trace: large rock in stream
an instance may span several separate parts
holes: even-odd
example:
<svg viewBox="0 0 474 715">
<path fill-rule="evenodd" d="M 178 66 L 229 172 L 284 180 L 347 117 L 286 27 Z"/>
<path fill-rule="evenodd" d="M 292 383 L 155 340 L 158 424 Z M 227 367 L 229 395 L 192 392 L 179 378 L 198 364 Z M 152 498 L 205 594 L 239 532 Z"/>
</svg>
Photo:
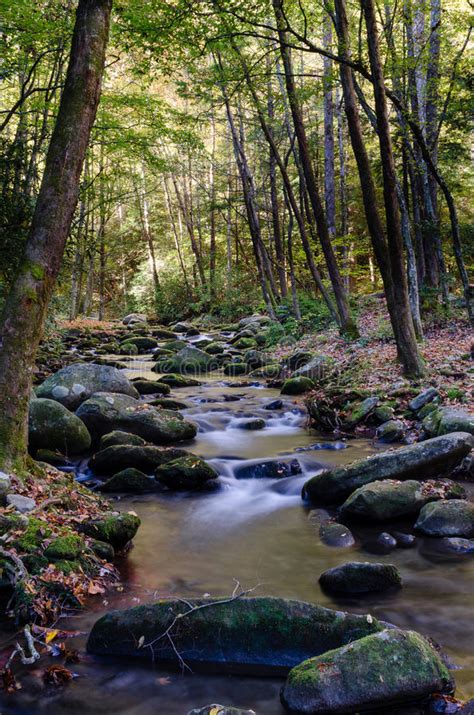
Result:
<svg viewBox="0 0 474 715">
<path fill-rule="evenodd" d="M 451 693 L 454 687 L 454 683 L 446 667 L 433 647 L 425 638 L 415 632 L 390 629 L 360 639 L 343 647 L 330 651 L 301 663 L 291 671 L 281 693 L 281 700 L 287 711 L 293 715 L 337 714 L 341 715 L 372 711 L 387 713 L 393 708 L 422 701 L 436 692 Z"/>
<path fill-rule="evenodd" d="M 321 473 L 310 479 L 303 487 L 303 497 L 315 503 L 332 504 L 341 503 L 358 488 L 377 480 L 390 479 L 430 478 L 448 473 L 457 467 L 474 446 L 474 438 L 469 433 L 457 432 L 398 449 L 376 454 L 370 457 L 339 468 Z"/>
<path fill-rule="evenodd" d="M 49 377 L 40 385 L 36 389 L 37 398 L 46 398 L 56 400 L 71 410 L 75 410 L 83 402 L 97 392 L 120 393 L 137 399 L 140 395 L 124 374 L 114 367 L 89 363 L 74 363 L 63 368 Z"/>
<path fill-rule="evenodd" d="M 283 674 L 309 657 L 320 654 L 382 630 L 382 624 L 370 616 L 364 616 L 331 610 L 305 602 L 267 597 L 214 601 L 210 599 L 193 600 L 191 606 L 178 599 L 165 599 L 152 604 L 110 612 L 96 622 L 89 636 L 86 649 L 93 654 L 144 658 L 180 667 L 176 650 L 190 667 L 240 673 L 252 675 Z"/>
<path fill-rule="evenodd" d="M 160 445 L 191 439 L 195 437 L 197 430 L 195 425 L 183 419 L 179 413 L 156 409 L 148 404 L 124 395 L 102 392 L 98 392 L 80 406 L 76 413 L 80 417 L 96 440 L 109 432 L 117 430 L 133 433 L 152 443 Z"/>
<path fill-rule="evenodd" d="M 133 468 L 141 471 L 150 474 L 159 466 L 166 463 L 188 455 L 186 451 L 176 448 L 160 448 L 155 446 L 145 445 L 112 445 L 95 453 L 90 460 L 88 466 L 96 473 L 100 475 L 112 475 L 121 470 L 129 468 Z"/>
<path fill-rule="evenodd" d="M 29 423 L 28 427 L 29 447 L 33 450 L 42 449 L 57 450 L 65 454 L 79 454 L 89 449 L 91 445 L 91 437 L 86 426 L 79 418 L 60 403 L 52 399 L 31 399 L 29 406 Z"/>
</svg>

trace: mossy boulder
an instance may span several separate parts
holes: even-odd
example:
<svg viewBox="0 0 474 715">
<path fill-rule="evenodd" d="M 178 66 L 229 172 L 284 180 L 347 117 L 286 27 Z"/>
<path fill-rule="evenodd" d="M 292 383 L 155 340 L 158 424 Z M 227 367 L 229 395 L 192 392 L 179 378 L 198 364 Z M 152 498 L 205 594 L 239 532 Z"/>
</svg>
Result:
<svg viewBox="0 0 474 715">
<path fill-rule="evenodd" d="M 162 375 L 159 381 L 160 383 L 165 384 L 173 388 L 184 388 L 198 386 L 201 384 L 197 379 L 177 374 L 171 373 L 169 374 Z"/>
<path fill-rule="evenodd" d="M 183 450 L 175 448 L 163 448 L 147 445 L 111 445 L 111 446 L 99 451 L 93 455 L 89 462 L 89 466 L 96 474 L 103 475 L 112 475 L 124 469 L 133 468 L 141 471 L 147 474 L 151 474 L 157 467 L 168 462 L 187 455 L 188 453 Z"/>
<path fill-rule="evenodd" d="M 80 406 L 76 413 L 84 423 L 96 440 L 105 434 L 115 430 L 126 431 L 137 435 L 149 442 L 160 445 L 191 439 L 195 437 L 197 430 L 195 425 L 183 419 L 179 413 L 162 410 L 158 410 L 152 406 L 128 396 L 102 392 L 94 395 Z"/>
<path fill-rule="evenodd" d="M 179 667 L 175 649 L 181 653 L 190 667 L 208 668 L 213 672 L 219 669 L 225 672 L 239 672 L 250 675 L 283 674 L 306 658 L 346 644 L 382 629 L 381 625 L 375 618 L 336 611 L 299 601 L 268 597 L 252 598 L 244 597 L 227 602 L 210 599 L 192 600 L 192 606 L 205 606 L 186 615 L 191 606 L 179 599 L 163 599 L 156 603 L 108 613 L 96 622 L 89 636 L 87 649 L 90 653 L 101 655 L 136 657 Z M 167 639 L 157 638 L 173 624 L 170 631 L 173 645 Z M 149 648 L 141 645 L 153 643 Z"/>
<path fill-rule="evenodd" d="M 218 475 L 216 471 L 208 464 L 203 460 L 193 455 L 187 455 L 161 465 L 155 471 L 155 479 L 161 484 L 173 491 L 190 491 L 199 490 L 207 486 L 209 482 L 217 479 Z"/>
<path fill-rule="evenodd" d="M 91 445 L 91 437 L 86 426 L 78 417 L 59 402 L 51 399 L 39 398 L 30 401 L 29 408 L 28 436 L 30 450 L 43 449 L 58 450 L 66 454 L 79 454 L 89 449 Z"/>
<path fill-rule="evenodd" d="M 438 436 L 460 431 L 474 435 L 474 415 L 465 411 L 455 408 L 450 408 L 446 407 L 440 409 L 441 417 L 438 426 Z"/>
<path fill-rule="evenodd" d="M 375 396 L 371 396 L 358 403 L 352 406 L 352 407 L 344 421 L 345 427 L 349 429 L 353 428 L 361 422 L 367 419 L 375 410 L 379 402 L 379 398 Z"/>
<path fill-rule="evenodd" d="M 372 711 L 387 713 L 391 708 L 422 701 L 434 693 L 451 693 L 454 688 L 454 682 L 434 647 L 422 636 L 414 632 L 395 629 L 387 629 L 305 661 L 291 671 L 282 690 L 281 699 L 286 710 L 293 715 L 335 714 L 339 715 Z"/>
<path fill-rule="evenodd" d="M 313 380 L 307 377 L 299 376 L 301 377 L 292 377 L 285 381 L 281 389 L 281 394 L 292 395 L 294 396 L 302 394 L 308 391 L 314 387 L 314 383 Z"/>
<path fill-rule="evenodd" d="M 144 379 L 133 380 L 133 385 L 141 395 L 159 394 L 163 395 L 167 395 L 170 393 L 170 389 L 169 385 L 159 381 L 148 380 Z"/>
<path fill-rule="evenodd" d="M 98 518 L 90 519 L 82 522 L 77 526 L 80 532 L 97 540 L 105 542 L 111 545 L 114 549 L 119 550 L 124 549 L 136 534 L 141 523 L 139 517 L 134 514 L 128 513 L 112 513 Z"/>
<path fill-rule="evenodd" d="M 205 352 L 211 355 L 216 355 L 224 353 L 225 349 L 225 345 L 216 341 L 213 341 L 205 346 L 204 349 Z"/>
<path fill-rule="evenodd" d="M 121 445 L 131 445 L 140 446 L 146 444 L 145 440 L 137 435 L 117 430 L 115 430 L 102 436 L 99 443 L 99 449 L 102 450 L 110 446 Z"/>
<path fill-rule="evenodd" d="M 125 468 L 115 474 L 109 479 L 100 485 L 100 491 L 113 493 L 120 492 L 139 494 L 156 491 L 157 486 L 156 482 L 153 478 L 134 468 Z"/>
<path fill-rule="evenodd" d="M 239 350 L 248 350 L 252 348 L 257 348 L 257 341 L 252 337 L 241 337 L 233 343 L 233 347 Z"/>
<path fill-rule="evenodd" d="M 303 490 L 303 497 L 315 503 L 331 504 L 342 503 L 352 492 L 366 484 L 383 479 L 408 479 L 421 475 L 426 478 L 440 476 L 450 472 L 461 463 L 463 459 L 470 451 L 474 443 L 473 437 L 466 433 L 458 432 L 394 450 L 383 452 L 342 467 L 327 471 L 315 476 L 305 483 Z"/>
<path fill-rule="evenodd" d="M 429 536 L 437 536 L 441 537 L 450 536 L 454 536 L 470 538 L 474 536 L 474 504 L 464 500 L 453 499 L 453 500 L 441 501 L 428 504 L 422 508 L 415 525 L 416 529 Z"/>
<path fill-rule="evenodd" d="M 33 517 L 29 517 L 27 521 L 23 520 L 22 532 L 13 543 L 18 552 L 32 553 L 42 548 L 43 542 L 51 536 L 52 532 L 51 527 L 44 521 L 38 518 Z"/>
<path fill-rule="evenodd" d="M 308 364 L 314 356 L 313 352 L 302 350 L 297 350 L 285 358 L 284 362 L 288 369 L 292 372 Z"/>
<path fill-rule="evenodd" d="M 135 345 L 139 353 L 144 353 L 157 347 L 158 345 L 156 338 L 147 336 L 128 336 L 125 343 Z"/>
<path fill-rule="evenodd" d="M 224 374 L 228 376 L 238 376 L 245 375 L 248 371 L 248 366 L 243 362 L 232 362 L 224 365 Z"/>
<path fill-rule="evenodd" d="M 279 363 L 276 363 L 260 367 L 252 371 L 249 376 L 253 378 L 275 379 L 279 377 L 281 371 L 281 367 Z"/>
<path fill-rule="evenodd" d="M 406 430 L 404 423 L 400 420 L 391 419 L 379 425 L 376 431 L 376 436 L 379 441 L 386 443 L 390 443 L 402 440 Z"/>
<path fill-rule="evenodd" d="M 138 347 L 133 343 L 128 341 L 121 343 L 118 348 L 117 353 L 121 355 L 130 356 L 138 355 L 139 351 Z"/>
<path fill-rule="evenodd" d="M 74 410 L 83 402 L 97 392 L 119 393 L 131 397 L 138 398 L 138 393 L 123 373 L 113 367 L 88 363 L 75 363 L 63 368 L 49 377 L 40 385 L 36 389 L 37 398 L 53 399 L 61 403 L 70 410 Z"/>
<path fill-rule="evenodd" d="M 107 561 L 112 562 L 115 556 L 115 551 L 113 547 L 109 544 L 103 541 L 97 540 L 93 540 L 90 546 L 95 555 L 102 559 Z"/>
<path fill-rule="evenodd" d="M 450 498 L 460 499 L 466 496 L 463 488 L 450 480 L 445 480 L 420 482 L 415 480 L 409 480 L 403 481 L 387 479 L 373 482 L 363 486 L 353 492 L 343 504 L 341 510 L 343 514 L 360 519 L 374 521 L 384 521 L 418 514 L 422 507 L 429 502 Z"/>
<path fill-rule="evenodd" d="M 172 357 L 159 360 L 156 365 L 156 371 L 164 373 L 175 373 L 187 375 L 193 375 L 205 373 L 216 367 L 215 363 L 212 356 L 200 349 L 190 345 L 187 345 L 181 349 Z"/>
<path fill-rule="evenodd" d="M 156 338 L 163 340 L 171 339 L 172 340 L 176 338 L 176 333 L 166 328 L 162 327 L 155 327 L 151 330 L 151 334 Z"/>
<path fill-rule="evenodd" d="M 439 393 L 437 389 L 433 387 L 429 387 L 417 395 L 410 401 L 408 405 L 410 410 L 414 412 L 418 412 L 420 410 L 428 404 L 439 398 Z"/>
<path fill-rule="evenodd" d="M 251 419 L 246 419 L 238 423 L 236 427 L 243 430 L 252 431 L 264 429 L 265 425 L 265 420 L 261 418 L 249 418 Z"/>
<path fill-rule="evenodd" d="M 64 536 L 60 536 L 54 539 L 44 551 L 44 556 L 48 559 L 55 561 L 62 560 L 72 561 L 78 559 L 85 548 L 85 543 L 83 539 L 76 534 L 69 534 Z"/>
<path fill-rule="evenodd" d="M 387 404 L 381 404 L 376 407 L 374 411 L 374 416 L 375 420 L 381 424 L 385 423 L 394 419 L 395 413 L 394 408 Z"/>
<path fill-rule="evenodd" d="M 328 570 L 321 574 L 319 581 L 323 589 L 331 593 L 347 594 L 364 593 L 383 591 L 401 587 L 402 583 L 401 577 L 397 568 L 391 564 L 363 562 L 349 562 Z"/>
<path fill-rule="evenodd" d="M 243 360 L 247 365 L 249 369 L 253 370 L 267 366 L 271 365 L 274 361 L 274 357 L 267 354 L 261 351 L 255 350 L 249 350 L 243 355 Z"/>
</svg>

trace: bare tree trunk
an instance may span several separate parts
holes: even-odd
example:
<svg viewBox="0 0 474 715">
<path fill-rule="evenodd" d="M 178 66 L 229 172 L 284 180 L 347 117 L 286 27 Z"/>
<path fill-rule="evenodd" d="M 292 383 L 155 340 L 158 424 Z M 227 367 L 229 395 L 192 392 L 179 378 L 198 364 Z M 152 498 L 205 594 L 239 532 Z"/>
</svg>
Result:
<svg viewBox="0 0 474 715">
<path fill-rule="evenodd" d="M 348 209 L 346 179 L 346 156 L 344 132 L 344 121 L 342 109 L 342 99 L 339 95 L 339 89 L 336 87 L 336 106 L 337 126 L 339 165 L 339 192 L 340 214 L 340 223 L 339 234 L 343 242 L 341 247 L 341 251 L 343 259 L 344 279 L 346 290 L 349 290 L 350 284 L 349 268 L 347 240 L 349 224 L 348 219 Z"/>
<path fill-rule="evenodd" d="M 188 295 L 190 296 L 192 292 L 189 282 L 187 272 L 182 253 L 180 242 L 180 236 L 176 226 L 176 222 L 174 217 L 170 194 L 168 187 L 167 177 L 165 175 L 163 182 L 164 191 L 167 210 L 170 221 L 172 227 L 175 247 L 177 252 L 180 265 Z"/>
<path fill-rule="evenodd" d="M 328 232 L 331 239 L 334 239 L 336 235 L 336 201 L 334 155 L 334 101 L 333 97 L 332 62 L 329 58 L 325 57 L 323 59 L 324 115 L 324 171 L 325 203 Z M 332 49 L 332 24 L 329 16 L 325 13 L 324 22 L 324 34 L 323 41 L 324 49 L 331 53 Z"/>
<path fill-rule="evenodd" d="M 325 214 L 320 198 L 314 170 L 309 151 L 309 147 L 296 89 L 290 56 L 286 41 L 286 22 L 282 6 L 282 0 L 272 0 L 277 24 L 281 55 L 283 64 L 287 93 L 299 148 L 299 152 L 307 189 L 328 271 L 331 281 L 338 310 L 342 332 L 353 337 L 358 336 L 358 330 L 350 311 L 347 293 L 338 268 L 335 255 L 328 231 Z"/>
<path fill-rule="evenodd" d="M 4 307 L 1 322 L 0 373 L 0 464 L 1 468 L 23 467 L 27 453 L 27 432 L 28 408 L 34 364 L 46 314 L 60 267 L 68 234 L 78 197 L 80 176 L 92 126 L 96 115 L 103 73 L 111 10 L 111 0 L 79 0 L 65 85 L 45 165 L 45 169 L 23 258 Z"/>
<path fill-rule="evenodd" d="M 387 194 L 388 211 L 391 223 L 391 239 L 395 244 L 389 251 L 377 205 L 377 197 L 373 175 L 363 137 L 352 71 L 348 64 L 341 62 L 340 67 L 341 81 L 344 93 L 344 103 L 352 146 L 358 169 L 367 223 L 378 265 L 383 279 L 388 309 L 397 347 L 398 355 L 405 373 L 419 375 L 423 373 L 423 367 L 418 352 L 409 305 L 406 278 L 402 280 L 402 286 L 395 289 L 391 263 L 392 255 L 396 262 L 395 271 L 398 275 L 403 267 L 403 255 L 399 257 L 401 238 L 396 236 L 397 215 L 392 216 L 397 209 L 392 202 L 392 186 L 389 179 Z M 379 136 L 383 131 L 383 140 L 380 140 L 380 152 L 391 163 L 384 171 L 393 172 L 393 158 L 390 145 L 387 141 L 388 124 L 385 106 L 385 99 L 380 89 L 380 69 L 377 65 L 377 57 L 373 58 L 374 50 L 372 37 L 371 46 L 371 56 L 376 71 L 372 70 L 376 87 L 377 108 L 382 120 L 379 124 Z M 344 0 L 336 0 L 337 28 L 340 56 L 344 59 L 350 59 L 349 31 Z M 402 300 L 400 310 L 397 299 L 399 292 Z"/>
<path fill-rule="evenodd" d="M 210 240 L 209 263 L 209 275 L 210 297 L 212 301 L 215 298 L 216 268 L 216 209 L 215 205 L 216 201 L 215 173 L 214 169 L 216 157 L 216 129 L 214 111 L 212 109 L 211 120 L 211 157 L 209 171 L 209 176 L 210 208 L 209 212 L 210 216 Z"/>
</svg>

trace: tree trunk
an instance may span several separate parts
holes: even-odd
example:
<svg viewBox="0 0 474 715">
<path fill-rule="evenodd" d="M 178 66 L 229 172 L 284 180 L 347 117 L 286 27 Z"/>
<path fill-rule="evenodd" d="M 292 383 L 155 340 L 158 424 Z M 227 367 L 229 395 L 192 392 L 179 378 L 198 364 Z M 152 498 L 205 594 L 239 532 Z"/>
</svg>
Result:
<svg viewBox="0 0 474 715">
<path fill-rule="evenodd" d="M 216 198 L 215 175 L 214 169 L 216 157 L 216 128 L 214 110 L 212 110 L 211 119 L 211 155 L 209 172 L 210 196 L 210 207 L 209 211 L 210 217 L 210 239 L 209 262 L 209 277 L 210 295 L 211 301 L 215 298 L 216 282 Z"/>
<path fill-rule="evenodd" d="M 397 182 L 391 140 L 383 72 L 379 52 L 378 33 L 373 0 L 360 0 L 365 18 L 370 64 L 372 73 L 380 152 L 382 164 L 383 184 L 388 250 L 393 289 L 393 298 L 397 306 L 397 320 L 399 357 L 407 375 L 420 376 L 424 371 L 423 363 L 418 350 L 410 307 L 403 253 L 403 243 L 397 194 Z"/>
<path fill-rule="evenodd" d="M 334 293 L 340 319 L 341 331 L 352 338 L 358 335 L 357 327 L 350 311 L 347 293 L 339 270 L 329 234 L 323 207 L 320 198 L 301 111 L 297 95 L 290 55 L 286 42 L 286 23 L 281 0 L 272 0 L 277 24 L 280 49 L 284 70 L 286 88 L 299 149 L 299 153 L 307 189 L 318 231 L 320 241 Z"/>
<path fill-rule="evenodd" d="M 4 308 L 1 321 L 0 372 L 0 468 L 24 468 L 27 451 L 28 406 L 35 358 L 42 335 L 45 317 L 59 271 L 70 226 L 78 198 L 80 176 L 92 126 L 95 118 L 98 105 L 108 37 L 112 0 L 79 0 L 65 85 L 45 164 L 44 173 L 28 239 L 18 273 L 13 283 Z"/>
<path fill-rule="evenodd" d="M 336 202 L 335 179 L 334 156 L 334 101 L 333 99 L 332 62 L 328 57 L 323 57 L 324 119 L 324 171 L 325 203 L 327 223 L 329 236 L 334 239 L 336 235 Z M 331 53 L 332 47 L 332 25 L 330 17 L 326 14 L 324 18 L 324 36 L 323 40 L 324 48 Z"/>
<path fill-rule="evenodd" d="M 352 146 L 358 169 L 367 223 L 374 251 L 384 284 L 387 305 L 396 342 L 398 355 L 406 374 L 421 374 L 423 370 L 416 343 L 416 339 L 411 318 L 405 278 L 403 284 L 404 290 L 401 314 L 395 295 L 394 278 L 391 266 L 391 256 L 393 252 L 395 257 L 399 248 L 399 243 L 395 246 L 395 250 L 389 251 L 377 205 L 377 198 L 374 180 L 362 132 L 355 88 L 351 68 L 343 61 L 340 65 L 341 82 L 344 94 L 344 103 Z M 349 31 L 344 0 L 336 0 L 335 4 L 337 13 L 337 28 L 340 56 L 344 59 L 350 59 Z M 383 111 L 384 98 L 380 98 L 380 87 L 378 87 L 378 109 Z M 386 134 L 388 127 L 385 113 L 384 138 L 384 157 L 386 153 Z M 403 322 L 408 319 L 408 341 L 407 341 Z"/>
</svg>

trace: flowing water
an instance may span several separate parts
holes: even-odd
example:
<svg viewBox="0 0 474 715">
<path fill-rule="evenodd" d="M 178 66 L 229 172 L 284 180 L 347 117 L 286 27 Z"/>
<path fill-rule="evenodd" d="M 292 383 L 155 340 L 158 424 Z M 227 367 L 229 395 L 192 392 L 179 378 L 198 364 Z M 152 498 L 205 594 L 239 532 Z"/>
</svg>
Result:
<svg viewBox="0 0 474 715">
<path fill-rule="evenodd" d="M 174 396 L 190 405 L 182 414 L 199 425 L 199 433 L 188 448 L 211 462 L 222 477 L 220 490 L 197 495 L 149 495 L 117 500 L 120 510 L 134 510 L 143 520 L 132 549 L 120 563 L 124 589 L 98 600 L 92 610 L 61 622 L 60 627 L 87 632 L 100 614 L 109 608 L 131 606 L 165 596 L 195 597 L 207 594 L 218 597 L 229 596 L 238 581 L 244 589 L 256 588 L 255 594 L 296 598 L 376 616 L 404 628 L 416 629 L 438 641 L 458 668 L 455 674 L 459 695 L 474 697 L 474 626 L 472 618 L 474 574 L 474 559 L 467 557 L 457 560 L 442 560 L 430 551 L 428 542 L 420 539 L 416 549 L 397 549 L 388 555 L 375 554 L 370 545 L 381 529 L 356 530 L 357 545 L 352 549 L 332 548 L 320 543 L 317 527 L 299 495 L 306 478 L 324 467 L 343 464 L 372 453 L 376 448 L 370 441 L 328 442 L 306 427 L 306 415 L 300 401 L 284 400 L 283 409 L 264 409 L 279 393 L 260 384 L 244 385 L 237 380 L 213 376 L 198 387 L 173 390 Z M 113 661 L 84 655 L 73 669 L 79 676 L 61 690 L 43 684 L 39 671 L 24 675 L 21 693 L 4 698 L 0 713 L 64 715 L 185 715 L 191 708 L 215 702 L 253 709 L 260 715 L 283 715 L 279 700 L 280 680 L 165 672 L 160 667 L 121 660 Z M 405 587 L 396 594 L 340 599 L 322 593 L 317 580 L 321 572 L 348 560 L 394 562 L 402 573 Z M 302 473 L 279 479 L 236 479 L 239 470 L 267 460 L 290 462 L 297 459 Z M 148 360 L 133 359 L 128 374 L 156 379 Z M 252 432 L 238 428 L 239 423 L 247 417 L 264 417 L 266 429 Z M 82 635 L 72 645 L 82 648 L 86 640 Z M 409 530 L 409 525 L 397 524 L 397 528 Z"/>
</svg>

